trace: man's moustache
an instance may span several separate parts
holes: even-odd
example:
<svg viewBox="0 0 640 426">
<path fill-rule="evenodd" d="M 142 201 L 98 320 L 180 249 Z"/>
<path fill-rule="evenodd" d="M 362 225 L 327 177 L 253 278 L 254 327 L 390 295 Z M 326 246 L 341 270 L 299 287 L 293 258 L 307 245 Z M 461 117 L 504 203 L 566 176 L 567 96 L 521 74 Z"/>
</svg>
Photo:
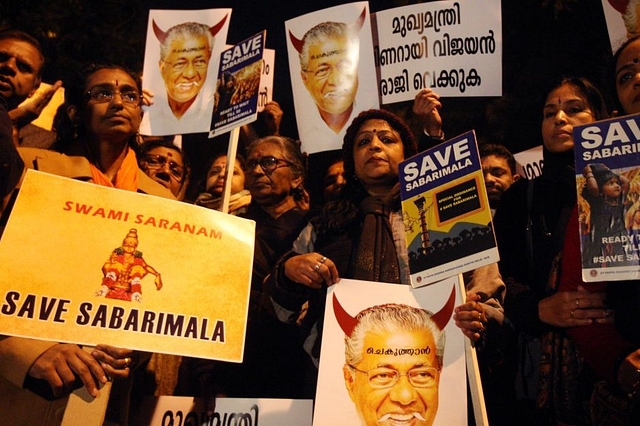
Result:
<svg viewBox="0 0 640 426">
<path fill-rule="evenodd" d="M 196 81 L 192 81 L 194 82 L 183 83 L 179 83 L 175 85 L 175 87 L 190 86 L 194 86 L 199 87 L 200 85 L 200 83 Z"/>
<path fill-rule="evenodd" d="M 323 98 L 327 98 L 336 97 L 345 96 L 350 92 L 347 90 L 337 90 L 339 91 L 334 91 L 328 92 L 323 95 Z"/>
<path fill-rule="evenodd" d="M 400 414 L 388 413 L 384 415 L 378 419 L 378 422 L 383 422 L 392 418 L 393 417 L 403 416 L 410 415 L 421 421 L 425 421 L 426 419 L 418 412 L 412 412 L 414 413 Z"/>
</svg>

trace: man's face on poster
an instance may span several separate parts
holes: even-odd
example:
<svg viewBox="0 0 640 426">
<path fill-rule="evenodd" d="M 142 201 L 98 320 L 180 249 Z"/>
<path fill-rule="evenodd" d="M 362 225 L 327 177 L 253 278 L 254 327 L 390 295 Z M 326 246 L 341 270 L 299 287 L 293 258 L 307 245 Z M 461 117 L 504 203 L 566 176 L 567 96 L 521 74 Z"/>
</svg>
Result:
<svg viewBox="0 0 640 426">
<path fill-rule="evenodd" d="M 386 332 L 382 334 L 367 333 L 364 340 L 362 361 L 354 366 L 344 366 L 345 384 L 364 426 L 396 425 L 427 426 L 433 423 L 438 407 L 438 391 L 440 375 L 434 338 L 428 330 L 423 330 L 416 332 Z M 404 353 L 397 355 L 396 350 Z"/>
<path fill-rule="evenodd" d="M 359 50 L 355 44 L 349 42 L 347 36 L 342 36 L 333 39 L 329 39 L 310 45 L 308 51 L 308 66 L 300 72 L 303 82 L 319 109 L 331 114 L 340 114 L 348 110 L 354 102 L 358 87 L 358 60 Z"/>
<path fill-rule="evenodd" d="M 160 60 L 160 71 L 166 87 L 168 96 L 173 100 L 177 102 L 187 102 L 196 97 L 204 84 L 207 76 L 208 66 L 211 55 L 211 48 L 208 39 L 205 35 L 182 38 L 177 38 L 172 41 L 169 47 L 169 52 L 164 60 Z"/>
</svg>

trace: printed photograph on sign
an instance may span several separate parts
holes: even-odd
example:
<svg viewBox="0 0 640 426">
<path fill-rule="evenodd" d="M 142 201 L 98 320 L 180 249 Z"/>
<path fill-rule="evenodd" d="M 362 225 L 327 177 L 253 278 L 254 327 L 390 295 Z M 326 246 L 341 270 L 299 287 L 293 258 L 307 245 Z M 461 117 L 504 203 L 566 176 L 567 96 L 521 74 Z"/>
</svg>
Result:
<svg viewBox="0 0 640 426">
<path fill-rule="evenodd" d="M 153 105 L 144 107 L 145 112 L 140 130 L 141 134 L 158 136 L 191 133 L 208 132 L 210 128 L 220 54 L 225 46 L 231 15 L 231 9 L 208 9 L 206 10 L 150 10 L 148 23 L 143 74 L 143 86 L 153 93 Z"/>
<path fill-rule="evenodd" d="M 640 115 L 636 114 L 611 119 L 574 127 L 576 171 L 576 188 L 578 200 L 578 217 L 582 256 L 583 280 L 589 281 L 640 279 L 640 130 Z"/>
<path fill-rule="evenodd" d="M 340 284 L 330 287 L 327 294 L 314 418 L 314 426 L 376 426 L 381 424 L 448 425 L 466 425 L 466 372 L 463 335 L 451 319 L 454 307 L 461 302 L 457 277 L 418 290 L 404 285 L 341 279 Z M 402 397 L 408 394 L 412 396 L 409 402 Z"/>
<path fill-rule="evenodd" d="M 263 62 L 262 58 L 265 42 L 266 30 L 246 39 L 239 43 L 224 50 L 221 57 L 212 119 L 210 137 L 219 135 L 236 127 L 255 121 L 258 111 L 258 98 L 262 73 Z"/>
<path fill-rule="evenodd" d="M 357 2 L 321 10 L 292 19 L 285 22 L 288 56 L 296 117 L 305 117 L 297 120 L 298 130 L 303 150 L 309 154 L 341 148 L 346 129 L 353 118 L 361 111 L 378 107 L 377 79 L 373 59 L 373 47 L 368 2 Z"/>
</svg>

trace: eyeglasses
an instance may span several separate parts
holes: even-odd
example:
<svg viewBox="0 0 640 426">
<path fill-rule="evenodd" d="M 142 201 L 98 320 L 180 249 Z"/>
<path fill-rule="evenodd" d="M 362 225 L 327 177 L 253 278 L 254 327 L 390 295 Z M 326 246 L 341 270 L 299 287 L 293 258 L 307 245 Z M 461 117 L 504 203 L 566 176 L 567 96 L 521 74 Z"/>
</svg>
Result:
<svg viewBox="0 0 640 426">
<path fill-rule="evenodd" d="M 86 96 L 93 101 L 100 103 L 111 102 L 116 94 L 120 95 L 123 102 L 130 105 L 137 106 L 141 104 L 141 95 L 136 90 L 130 89 L 125 89 L 121 91 L 110 86 L 104 86 L 100 85 L 93 87 L 86 92 Z"/>
<path fill-rule="evenodd" d="M 422 388 L 436 387 L 439 370 L 433 367 L 418 367 L 411 369 L 404 373 L 401 373 L 395 369 L 383 367 L 365 371 L 359 369 L 352 365 L 347 365 L 357 372 L 367 375 L 371 387 L 380 389 L 393 387 L 398 381 L 401 376 L 407 376 L 410 384 L 415 387 Z"/>
<path fill-rule="evenodd" d="M 342 74 L 350 74 L 354 73 L 357 69 L 357 63 L 349 59 L 344 59 L 339 61 L 334 65 L 329 64 L 325 64 L 321 65 L 314 69 L 305 69 L 302 71 L 313 74 L 315 78 L 320 79 L 325 79 L 332 73 L 333 69 Z"/>
<path fill-rule="evenodd" d="M 164 156 L 152 154 L 147 154 L 141 161 L 146 168 L 152 170 L 156 170 L 162 168 L 165 164 L 169 164 L 169 175 L 173 178 L 178 182 L 182 181 L 184 174 L 184 167 L 173 161 Z"/>
<path fill-rule="evenodd" d="M 185 59 L 181 59 L 175 62 L 163 61 L 171 66 L 173 71 L 177 72 L 182 71 L 187 68 L 187 66 L 191 63 L 194 68 L 199 70 L 206 69 L 208 65 L 208 59 L 204 58 L 197 58 L 191 61 Z"/>
<path fill-rule="evenodd" d="M 289 161 L 271 156 L 266 156 L 256 160 L 252 159 L 245 162 L 244 169 L 245 172 L 250 172 L 254 170 L 257 165 L 260 165 L 265 174 L 270 174 L 278 168 L 290 166 L 291 163 Z"/>
</svg>

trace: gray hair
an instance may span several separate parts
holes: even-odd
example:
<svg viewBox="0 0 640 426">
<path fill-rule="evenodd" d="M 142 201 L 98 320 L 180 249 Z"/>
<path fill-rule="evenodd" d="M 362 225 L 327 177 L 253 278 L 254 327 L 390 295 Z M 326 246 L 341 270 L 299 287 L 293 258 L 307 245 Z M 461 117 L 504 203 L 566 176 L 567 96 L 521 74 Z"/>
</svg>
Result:
<svg viewBox="0 0 640 426">
<path fill-rule="evenodd" d="M 349 49 L 354 48 L 359 49 L 359 42 L 358 31 L 353 30 L 350 26 L 342 22 L 334 22 L 328 21 L 317 24 L 305 33 L 302 40 L 302 47 L 299 54 L 300 64 L 302 70 L 307 70 L 309 63 L 309 46 L 313 44 L 321 43 L 327 40 L 342 37 L 346 37 L 349 44 Z M 356 59 L 359 56 L 355 55 Z"/>
<path fill-rule="evenodd" d="M 272 135 L 254 140 L 246 147 L 246 158 L 248 158 L 253 150 L 263 143 L 270 143 L 281 148 L 285 158 L 283 159 L 290 163 L 289 167 L 292 173 L 292 177 L 295 179 L 301 176 L 304 182 L 306 166 L 305 165 L 305 160 L 300 148 L 300 142 L 288 137 Z"/>
<path fill-rule="evenodd" d="M 442 369 L 445 344 L 445 333 L 435 323 L 431 318 L 433 314 L 427 310 L 402 304 L 385 304 L 371 307 L 364 310 L 356 316 L 358 322 L 350 336 L 345 335 L 345 364 L 350 365 L 358 365 L 362 360 L 364 352 L 364 340 L 367 333 L 376 333 L 419 332 L 430 333 L 436 343 L 436 356 L 438 363 L 438 368 Z"/>
<path fill-rule="evenodd" d="M 209 54 L 211 54 L 215 41 L 213 36 L 210 31 L 210 27 L 204 24 L 191 22 L 185 22 L 171 27 L 166 33 L 166 38 L 163 43 L 160 43 L 160 59 L 164 61 L 169 53 L 169 49 L 172 42 L 177 39 L 198 37 L 201 36 L 206 36 L 209 44 Z"/>
</svg>

